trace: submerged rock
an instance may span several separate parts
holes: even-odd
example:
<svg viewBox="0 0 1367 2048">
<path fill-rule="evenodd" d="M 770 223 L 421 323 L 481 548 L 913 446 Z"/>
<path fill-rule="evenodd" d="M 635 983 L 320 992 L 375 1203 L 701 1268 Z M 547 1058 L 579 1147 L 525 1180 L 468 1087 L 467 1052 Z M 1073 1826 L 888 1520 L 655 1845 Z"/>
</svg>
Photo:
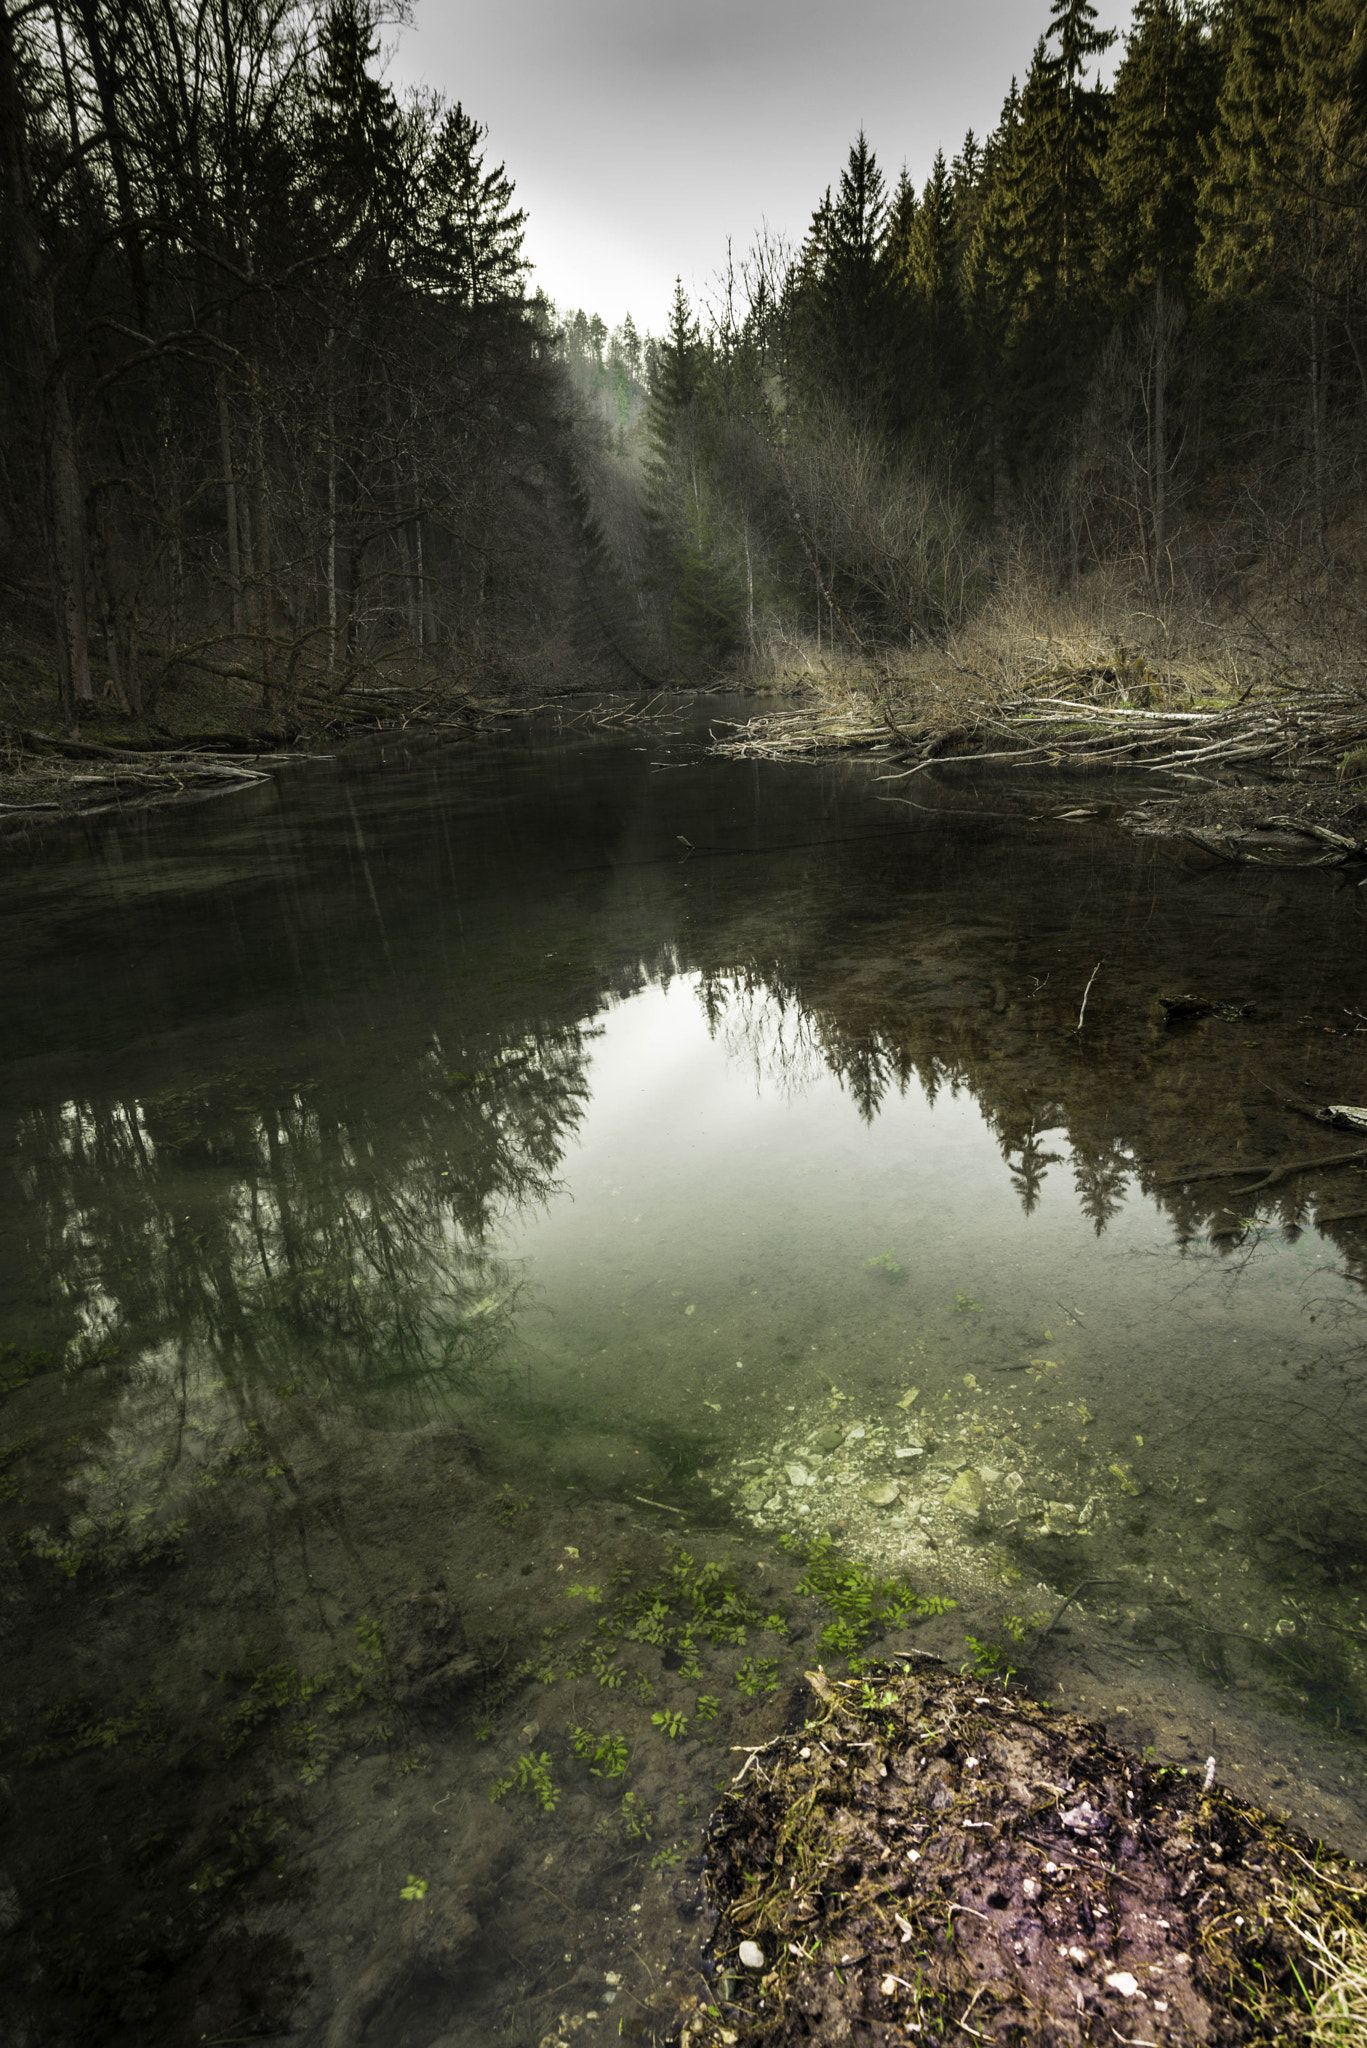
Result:
<svg viewBox="0 0 1367 2048">
<path fill-rule="evenodd" d="M 981 1515 L 986 1501 L 986 1491 L 980 1476 L 971 1466 L 958 1474 L 949 1486 L 944 1496 L 944 1504 L 957 1513 L 968 1518 L 976 1518 Z"/>
<path fill-rule="evenodd" d="M 390 1679 L 395 1698 L 413 1712 L 446 1714 L 457 1695 L 473 1683 L 479 1675 L 479 1660 L 468 1651 L 463 1619 L 441 1583 L 435 1587 L 400 1600 L 392 1607 L 386 1630 Z"/>
<path fill-rule="evenodd" d="M 888 1509 L 898 1504 L 901 1498 L 900 1490 L 897 1485 L 890 1483 L 883 1483 L 870 1488 L 864 1495 L 865 1500 L 872 1506 L 882 1509 Z"/>
</svg>

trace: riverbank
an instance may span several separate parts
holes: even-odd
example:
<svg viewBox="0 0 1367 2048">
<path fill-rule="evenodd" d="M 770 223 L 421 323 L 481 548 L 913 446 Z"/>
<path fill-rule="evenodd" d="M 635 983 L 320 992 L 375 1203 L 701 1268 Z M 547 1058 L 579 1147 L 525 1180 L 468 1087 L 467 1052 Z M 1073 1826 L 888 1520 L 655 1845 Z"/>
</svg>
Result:
<svg viewBox="0 0 1367 2048">
<path fill-rule="evenodd" d="M 810 1670 L 785 1734 L 755 1750 L 710 1825 L 707 1891 L 720 1916 L 711 1944 L 719 1988 L 684 2028 L 685 2042 L 779 2048 L 810 2039 L 976 2038 L 1001 2043 L 1270 2043 L 1350 2041 L 1367 2021 L 1367 1872 L 1224 1789 L 1214 1755 L 1194 1771 L 1158 1764 L 1110 1740 L 1098 1724 L 957 1674 L 915 1652 L 902 1663 L 873 1665 L 845 1681 Z"/>
<path fill-rule="evenodd" d="M 1217 616 L 1180 603 L 1141 600 L 1113 578 L 1091 577 L 1072 598 L 1023 576 L 1008 580 L 978 615 L 942 640 L 898 647 L 787 641 L 770 647 L 751 665 L 750 686 L 772 694 L 763 711 L 716 734 L 718 753 L 779 761 L 865 756 L 877 764 L 879 787 L 889 799 L 925 803 L 928 783 L 992 777 L 996 791 L 1028 806 L 1046 782 L 1045 814 L 1098 817 L 1142 833 L 1319 836 L 1334 832 L 1355 845 L 1367 835 L 1367 673 L 1355 638 L 1329 604 L 1253 590 Z M 1073 810 L 1059 809 L 1060 787 L 1077 790 Z M 1276 843 L 1248 855 L 1278 864 Z"/>
</svg>

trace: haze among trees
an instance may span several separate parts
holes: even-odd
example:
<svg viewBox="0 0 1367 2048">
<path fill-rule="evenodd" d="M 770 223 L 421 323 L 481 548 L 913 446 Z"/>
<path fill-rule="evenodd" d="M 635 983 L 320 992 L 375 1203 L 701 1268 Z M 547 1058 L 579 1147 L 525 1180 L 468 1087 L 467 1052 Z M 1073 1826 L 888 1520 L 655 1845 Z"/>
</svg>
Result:
<svg viewBox="0 0 1367 2048">
<path fill-rule="evenodd" d="M 1367 10 L 1355 0 L 1140 0 L 1118 51 L 1087 0 L 1053 0 L 992 132 L 940 151 L 919 190 L 858 136 L 795 248 L 764 231 L 698 308 L 677 288 L 666 331 L 655 339 L 531 297 L 515 188 L 473 112 L 423 92 L 400 102 L 383 79 L 372 0 L 234 0 L 199 9 L 186 1 L 0 0 L 4 298 L 0 561 L 9 612 L 35 646 L 39 615 L 68 728 L 103 705 L 146 717 L 169 692 L 250 699 L 277 723 L 389 679 L 545 683 L 776 676 L 938 648 L 1010 593 L 1067 610 L 1094 594 L 1162 637 L 1179 617 L 1258 638 L 1269 658 L 1355 659 L 1362 618 L 1363 417 L 1367 390 Z"/>
</svg>

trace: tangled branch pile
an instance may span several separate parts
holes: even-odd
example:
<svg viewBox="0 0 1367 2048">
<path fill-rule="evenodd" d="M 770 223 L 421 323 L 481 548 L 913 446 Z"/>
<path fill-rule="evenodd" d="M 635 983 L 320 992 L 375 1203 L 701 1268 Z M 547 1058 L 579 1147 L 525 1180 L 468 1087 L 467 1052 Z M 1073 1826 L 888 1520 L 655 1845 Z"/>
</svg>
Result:
<svg viewBox="0 0 1367 2048">
<path fill-rule="evenodd" d="M 0 729 L 0 813 L 75 812 L 185 797 L 189 793 L 214 794 L 269 780 L 269 765 L 299 755 L 255 752 L 245 756 L 194 746 L 153 749 L 107 747 L 11 727 Z"/>
<path fill-rule="evenodd" d="M 960 689 L 943 702 L 923 686 L 912 695 L 878 681 L 843 705 L 753 719 L 714 739 L 714 751 L 730 755 L 779 759 L 838 752 L 890 751 L 910 764 L 886 779 L 908 779 L 935 765 L 991 762 L 1021 767 L 1142 768 L 1212 781 L 1218 769 L 1273 779 L 1367 768 L 1367 700 L 1351 686 L 1326 685 L 1201 704 L 1142 665 L 1119 660 L 1112 665 L 1052 671 L 1008 692 L 986 687 L 977 696 Z"/>
<path fill-rule="evenodd" d="M 806 1726 L 755 1751 L 712 1824 L 707 1888 L 720 1915 L 712 1943 L 720 1994 L 685 2027 L 688 2042 L 778 2048 L 802 2042 L 949 2042 L 965 2034 L 1011 2048 L 1059 2048 L 1122 2040 L 1162 2044 L 1306 2043 L 1363 2037 L 1332 2031 L 1345 2004 L 1359 1998 L 1367 1920 L 1367 1872 L 1202 1778 L 1150 1762 L 1108 1740 L 1099 1726 L 960 1677 L 925 1657 L 840 1682 L 811 1671 Z"/>
</svg>

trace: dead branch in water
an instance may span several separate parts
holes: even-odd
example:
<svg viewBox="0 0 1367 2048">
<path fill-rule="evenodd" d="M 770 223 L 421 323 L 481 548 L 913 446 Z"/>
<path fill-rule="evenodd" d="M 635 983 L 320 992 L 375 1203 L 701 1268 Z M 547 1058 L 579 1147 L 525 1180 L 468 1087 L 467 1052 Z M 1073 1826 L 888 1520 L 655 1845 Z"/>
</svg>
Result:
<svg viewBox="0 0 1367 2048">
<path fill-rule="evenodd" d="M 904 764 L 879 779 L 903 781 L 938 766 L 993 764 L 1090 767 L 1129 766 L 1208 782 L 1216 770 L 1234 768 L 1272 777 L 1340 768 L 1346 756 L 1367 745 L 1367 701 L 1351 686 L 1307 686 L 1291 694 L 1199 705 L 1174 701 L 1181 686 L 1120 676 L 1114 668 L 1089 667 L 1050 673 L 1010 689 L 969 699 L 956 690 L 952 724 L 924 687 L 905 693 L 894 725 L 883 709 L 880 684 L 877 705 L 856 699 L 847 707 L 816 706 L 809 710 L 758 717 L 714 737 L 713 751 L 721 754 L 779 759 L 839 752 L 895 752 Z M 1132 694 L 1159 700 L 1133 703 Z"/>
</svg>

